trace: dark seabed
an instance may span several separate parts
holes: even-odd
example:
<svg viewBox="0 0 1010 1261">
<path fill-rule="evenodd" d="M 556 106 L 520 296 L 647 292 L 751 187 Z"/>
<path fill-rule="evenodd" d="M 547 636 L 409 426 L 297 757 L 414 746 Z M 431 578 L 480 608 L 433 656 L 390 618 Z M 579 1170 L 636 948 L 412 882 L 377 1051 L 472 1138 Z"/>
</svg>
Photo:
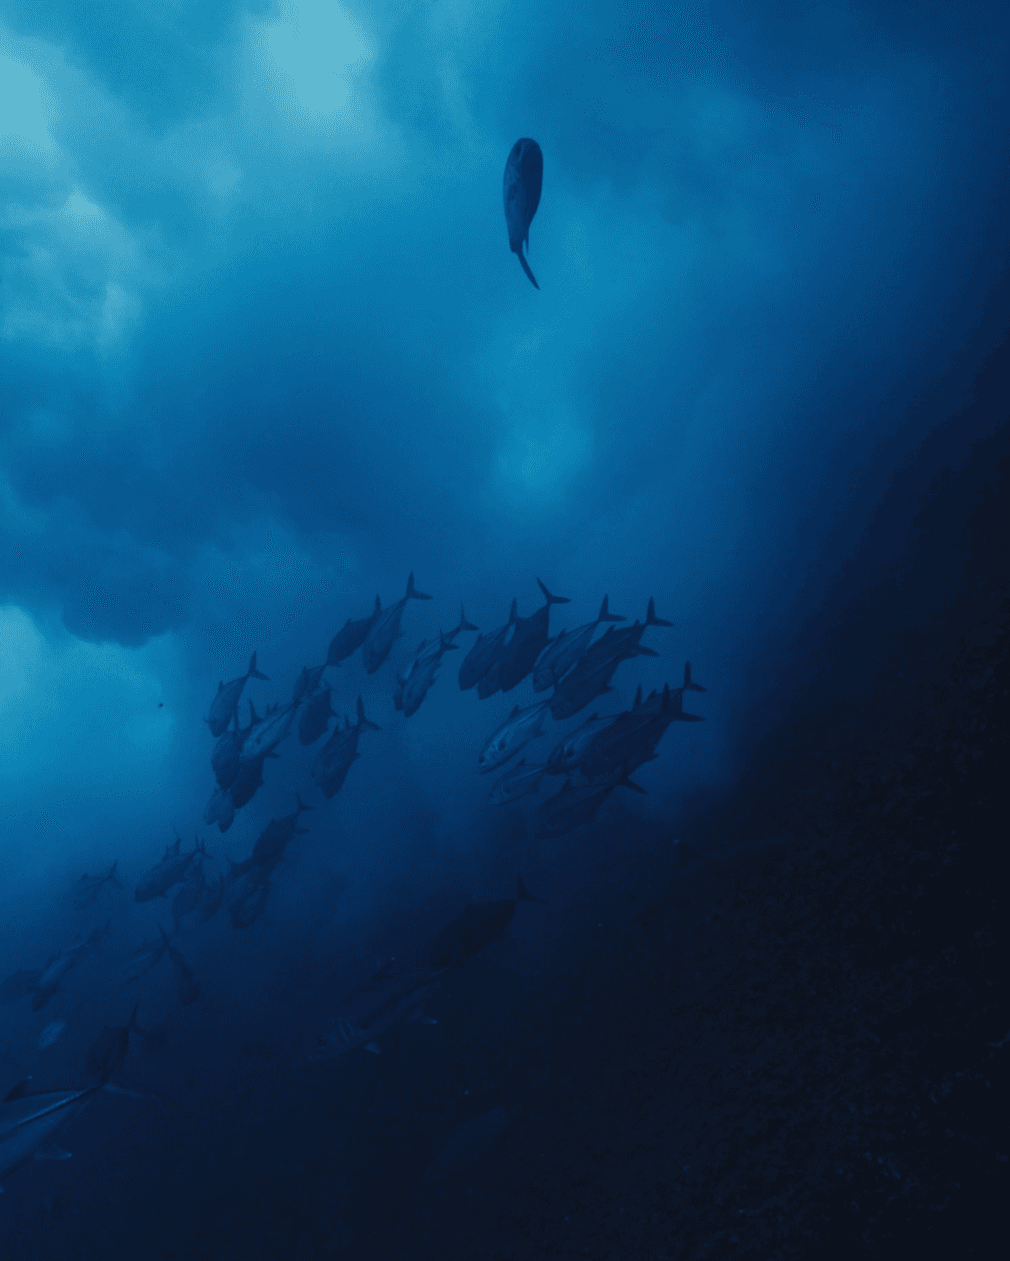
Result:
<svg viewBox="0 0 1010 1261">
<path fill-rule="evenodd" d="M 1006 6 L 819 4 L 408 6 L 323 2 L 122 7 L 115 23 L 73 5 L 0 2 L 0 720 L 3 820 L 0 855 L 0 1259 L 44 1261 L 473 1261 L 994 1257 L 1008 1198 L 1007 701 L 1010 694 L 1010 321 Z M 538 765 L 594 715 L 621 717 L 565 774 L 502 779 Z M 550 639 L 590 626 L 565 684 L 533 666 Z M 582 706 L 555 721 L 552 696 Z"/>
</svg>

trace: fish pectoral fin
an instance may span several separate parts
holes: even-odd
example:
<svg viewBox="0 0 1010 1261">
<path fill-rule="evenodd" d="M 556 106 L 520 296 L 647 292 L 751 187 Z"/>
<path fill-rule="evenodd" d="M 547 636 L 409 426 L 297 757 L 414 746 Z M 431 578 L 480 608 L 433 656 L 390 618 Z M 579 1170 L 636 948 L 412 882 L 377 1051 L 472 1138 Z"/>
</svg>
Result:
<svg viewBox="0 0 1010 1261">
<path fill-rule="evenodd" d="M 46 1146 L 38 1150 L 35 1154 L 34 1159 L 39 1160 L 66 1160 L 72 1158 L 72 1153 L 61 1148 L 54 1143 L 51 1143 Z"/>
</svg>

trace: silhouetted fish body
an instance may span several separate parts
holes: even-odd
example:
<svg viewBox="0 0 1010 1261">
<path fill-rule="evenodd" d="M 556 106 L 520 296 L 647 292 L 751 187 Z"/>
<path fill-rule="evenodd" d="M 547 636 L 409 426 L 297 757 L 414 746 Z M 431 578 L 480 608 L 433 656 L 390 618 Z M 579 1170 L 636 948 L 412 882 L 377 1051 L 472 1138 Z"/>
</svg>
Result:
<svg viewBox="0 0 1010 1261">
<path fill-rule="evenodd" d="M 240 809 L 246 805 L 264 783 L 263 772 L 265 757 L 261 757 L 252 762 L 242 762 L 238 773 L 229 791 L 234 810 Z"/>
<path fill-rule="evenodd" d="M 480 700 L 484 700 L 500 691 L 500 661 L 496 661 L 479 682 L 477 686 L 477 692 Z"/>
<path fill-rule="evenodd" d="M 201 924 L 208 922 L 218 911 L 222 905 L 226 881 L 222 874 L 213 885 L 205 886 L 201 899 L 194 916 L 196 923 Z"/>
<path fill-rule="evenodd" d="M 532 671 L 539 656 L 547 645 L 549 637 L 549 614 L 551 605 L 570 602 L 568 598 L 553 596 L 538 578 L 537 582 L 545 598 L 545 605 L 529 618 L 518 619 L 513 636 L 500 655 L 498 663 L 498 684 L 503 693 L 510 691 Z"/>
<path fill-rule="evenodd" d="M 218 823 L 220 831 L 224 833 L 229 829 L 234 819 L 235 806 L 230 787 L 227 791 L 217 786 L 205 810 L 204 821 L 209 826 Z"/>
<path fill-rule="evenodd" d="M 537 792 L 546 769 L 544 765 L 533 765 L 529 767 L 523 758 L 518 765 L 499 779 L 494 786 L 490 795 L 493 804 L 508 804 L 526 795 Z"/>
<path fill-rule="evenodd" d="M 269 883 L 257 872 L 249 872 L 236 887 L 229 903 L 229 912 L 233 928 L 240 929 L 251 926 L 262 913 L 265 908 L 270 888 Z"/>
<path fill-rule="evenodd" d="M 375 620 L 381 611 L 380 599 L 376 595 L 375 608 L 370 616 L 355 620 L 348 619 L 344 626 L 333 639 L 329 646 L 326 663 L 327 667 L 338 665 L 355 651 L 362 646 Z"/>
<path fill-rule="evenodd" d="M 388 609 L 378 611 L 363 643 L 363 659 L 367 673 L 372 674 L 384 663 L 395 640 L 400 634 L 400 619 L 409 599 L 429 600 L 431 596 L 416 590 L 414 583 L 414 576 L 411 571 L 404 597 Z"/>
<path fill-rule="evenodd" d="M 437 652 L 428 652 L 417 660 L 407 679 L 402 682 L 401 703 L 405 717 L 410 717 L 417 711 L 434 681 L 441 659 L 445 652 L 457 647 L 441 634 Z"/>
<path fill-rule="evenodd" d="M 310 773 L 314 781 L 328 799 L 332 798 L 343 784 L 350 766 L 357 757 L 357 742 L 363 730 L 381 730 L 365 717 L 362 699 L 359 695 L 357 702 L 358 723 L 353 727 L 348 721 L 344 729 L 335 729 L 330 738 L 316 756 Z"/>
<path fill-rule="evenodd" d="M 198 843 L 194 851 L 180 853 L 181 837 L 173 845 L 167 847 L 162 861 L 147 872 L 141 879 L 135 891 L 135 901 L 140 902 L 149 901 L 167 892 L 170 888 L 184 880 L 192 863 L 201 854 L 206 855 L 205 845 Z"/>
<path fill-rule="evenodd" d="M 433 966 L 447 966 L 463 963 L 502 936 L 512 919 L 517 905 L 521 900 L 543 904 L 543 900 L 530 895 L 520 877 L 517 881 L 517 898 L 469 904 L 459 916 L 441 930 L 433 943 L 430 961 Z"/>
<path fill-rule="evenodd" d="M 70 1155 L 53 1146 L 55 1135 L 86 1105 L 101 1086 L 96 1086 L 86 1090 L 63 1091 L 34 1095 L 23 1094 L 23 1086 L 20 1082 L 0 1105 L 0 1179 L 33 1156 L 41 1158 L 47 1155 L 54 1159 L 65 1159 Z"/>
<path fill-rule="evenodd" d="M 466 690 L 478 684 L 488 673 L 497 662 L 508 637 L 517 620 L 517 601 L 513 599 L 509 620 L 505 625 L 487 636 L 480 635 L 461 664 L 459 672 L 459 685 L 461 690 Z"/>
<path fill-rule="evenodd" d="M 549 701 L 522 709 L 516 706 L 507 720 L 487 741 L 478 759 L 478 769 L 482 772 L 488 772 L 502 765 L 517 753 L 526 743 L 542 734 L 544 719 L 548 710 Z"/>
<path fill-rule="evenodd" d="M 587 668 L 608 659 L 618 662 L 638 655 L 659 656 L 654 650 L 640 646 L 645 629 L 651 626 L 672 627 L 673 623 L 659 618 L 655 615 L 654 599 L 650 597 L 645 622 L 635 621 L 632 627 L 617 630 L 611 627 L 606 634 L 588 648 L 583 661 L 587 664 Z"/>
<path fill-rule="evenodd" d="M 555 691 L 548 703 L 553 717 L 557 722 L 574 716 L 593 700 L 613 690 L 609 684 L 622 658 L 612 659 L 606 657 L 601 660 L 590 660 L 588 653 L 555 687 Z"/>
<path fill-rule="evenodd" d="M 547 773 L 553 775 L 570 775 L 578 768 L 584 750 L 598 732 L 605 730 L 615 719 L 615 715 L 600 716 L 594 713 L 577 728 L 564 737 L 550 754 L 545 768 Z"/>
<path fill-rule="evenodd" d="M 505 170 L 503 184 L 503 198 L 510 250 L 516 254 L 524 271 L 535 288 L 539 287 L 523 252 L 524 243 L 528 251 L 530 226 L 539 204 L 542 189 L 543 155 L 537 142 L 528 138 L 519 138 L 510 151 Z"/>
<path fill-rule="evenodd" d="M 326 668 L 326 663 L 314 668 L 303 667 L 294 687 L 292 698 L 293 703 L 297 703 L 313 695 L 319 686 L 323 672 Z"/>
<path fill-rule="evenodd" d="M 290 705 L 278 708 L 263 718 L 246 737 L 240 752 L 240 765 L 254 763 L 273 753 L 279 743 L 289 735 L 299 703 L 293 701 Z"/>
<path fill-rule="evenodd" d="M 227 684 L 219 683 L 218 692 L 211 706 L 207 721 L 212 735 L 216 738 L 224 733 L 237 709 L 246 682 L 250 677 L 269 682 L 269 678 L 256 669 L 256 653 L 253 651 L 247 674 L 231 681 Z"/>
<path fill-rule="evenodd" d="M 296 811 L 280 820 L 271 819 L 256 841 L 252 856 L 254 865 L 271 869 L 279 862 L 287 845 L 296 834 L 306 834 L 308 829 L 298 828 L 297 824 L 300 813 L 314 809 L 304 804 L 296 793 Z"/>
<path fill-rule="evenodd" d="M 608 597 L 604 596 L 599 615 L 595 621 L 569 632 L 563 631 L 543 652 L 537 661 L 533 673 L 533 688 L 535 692 L 543 691 L 552 686 L 566 674 L 586 652 L 598 625 L 602 622 L 616 622 L 626 620 L 623 616 L 608 613 Z"/>
<path fill-rule="evenodd" d="M 374 1041 L 380 1034 L 400 1025 L 423 1021 L 424 1002 L 440 983 L 446 969 L 442 967 L 391 975 L 382 974 L 371 983 L 351 996 L 345 1004 L 343 1015 L 331 1019 L 326 1029 L 316 1034 L 309 1057 L 313 1062 L 331 1059 L 363 1045 L 377 1051 Z"/>
<path fill-rule="evenodd" d="M 111 884 L 120 889 L 123 887 L 114 874 L 118 865 L 118 859 L 106 875 L 93 877 L 87 875 L 83 876 L 75 894 L 74 903 L 76 909 L 84 909 L 95 902 L 106 884 Z"/>
<path fill-rule="evenodd" d="M 331 706 L 331 689 L 327 687 L 308 702 L 299 719 L 299 739 L 301 744 L 307 746 L 315 742 L 327 729 L 329 718 L 336 716 Z"/>
<path fill-rule="evenodd" d="M 574 785 L 566 783 L 560 792 L 542 804 L 536 812 L 536 836 L 541 839 L 556 838 L 591 820 L 602 803 L 614 788 L 621 784 L 639 792 L 645 792 L 624 775 L 601 785 L 586 784 Z"/>
<path fill-rule="evenodd" d="M 683 688 L 672 690 L 665 684 L 658 706 L 636 703 L 636 707 L 616 719 L 611 726 L 597 734 L 582 751 L 580 762 L 583 774 L 590 778 L 612 774 L 619 766 L 636 767 L 651 759 L 670 724 L 676 721 L 694 722 L 702 721 L 701 716 L 683 712 Z M 692 690 L 704 690 L 695 685 L 688 684 Z M 689 665 L 684 676 L 690 678 Z"/>
</svg>

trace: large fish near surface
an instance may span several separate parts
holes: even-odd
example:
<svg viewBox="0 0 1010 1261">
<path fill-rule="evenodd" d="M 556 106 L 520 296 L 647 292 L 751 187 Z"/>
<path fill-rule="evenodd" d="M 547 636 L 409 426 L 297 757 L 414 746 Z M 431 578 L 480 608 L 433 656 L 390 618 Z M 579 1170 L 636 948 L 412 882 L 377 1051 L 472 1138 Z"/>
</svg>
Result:
<svg viewBox="0 0 1010 1261">
<path fill-rule="evenodd" d="M 218 786 L 225 791 L 229 789 L 237 776 L 241 765 L 240 759 L 243 745 L 255 726 L 262 721 L 256 714 L 255 708 L 250 700 L 250 721 L 248 727 L 239 728 L 237 710 L 235 715 L 234 726 L 224 732 L 218 739 L 211 757 L 211 764 Z"/>
<path fill-rule="evenodd" d="M 657 705 L 654 701 L 655 693 L 643 704 L 639 688 L 634 708 L 619 716 L 605 729 L 597 733 L 581 752 L 580 763 L 583 774 L 588 778 L 610 775 L 621 765 L 634 769 L 652 758 L 658 745 L 670 724 L 676 721 L 695 722 L 702 721 L 702 717 L 683 711 L 683 690 L 706 691 L 691 680 L 690 663 L 685 666 L 685 686 L 674 690 L 665 685 Z"/>
<path fill-rule="evenodd" d="M 269 681 L 267 676 L 258 671 L 256 664 L 256 652 L 253 652 L 246 675 L 236 678 L 227 684 L 221 683 L 206 720 L 215 739 L 224 733 L 236 712 L 246 681 L 250 678 Z"/>
<path fill-rule="evenodd" d="M 326 1029 L 316 1034 L 309 1057 L 310 1061 L 321 1061 L 335 1058 L 360 1046 L 376 1054 L 381 1052 L 376 1040 L 382 1033 L 401 1025 L 420 1022 L 435 1024 L 424 1017 L 424 1002 L 440 983 L 447 969 L 443 966 L 430 969 L 416 970 L 392 975 L 382 968 L 373 981 L 348 998 L 342 1016 L 332 1018 Z"/>
<path fill-rule="evenodd" d="M 407 678 L 400 680 L 400 705 L 405 717 L 410 717 L 417 711 L 434 681 L 443 654 L 447 651 L 458 647 L 440 633 L 440 642 L 438 650 L 434 653 L 429 653 L 412 668 Z"/>
<path fill-rule="evenodd" d="M 622 769 L 621 773 L 602 785 L 586 784 L 573 785 L 567 781 L 560 792 L 545 802 L 536 811 L 536 836 L 540 839 L 556 838 L 591 820 L 602 803 L 615 787 L 622 785 L 641 793 L 647 791 L 630 780 Z"/>
<path fill-rule="evenodd" d="M 461 690 L 466 690 L 478 684 L 497 663 L 508 636 L 517 620 L 517 601 L 513 599 L 509 619 L 505 625 L 487 636 L 480 635 L 462 662 L 459 673 L 459 685 Z"/>
<path fill-rule="evenodd" d="M 119 889 L 124 888 L 116 877 L 115 873 L 118 865 L 118 860 L 116 860 L 106 875 L 93 877 L 85 874 L 75 892 L 74 905 L 76 909 L 84 909 L 95 902 L 106 884 L 110 884 Z"/>
<path fill-rule="evenodd" d="M 246 737 L 240 750 L 239 758 L 240 770 L 243 765 L 252 765 L 273 753 L 279 743 L 287 737 L 293 724 L 296 711 L 300 702 L 296 701 L 284 707 L 277 706 L 267 712 Z"/>
<path fill-rule="evenodd" d="M 549 642 L 549 614 L 551 605 L 568 603 L 570 598 L 553 596 L 537 577 L 537 582 L 545 599 L 545 605 L 530 617 L 517 620 L 512 638 L 503 649 L 498 661 L 498 685 L 503 693 L 510 691 L 532 671 L 537 659 Z"/>
<path fill-rule="evenodd" d="M 317 755 L 311 769 L 311 777 L 329 800 L 339 791 L 354 760 L 358 757 L 357 744 L 361 733 L 366 730 L 381 730 L 365 717 L 362 699 L 359 695 L 357 702 L 357 724 L 353 727 L 348 720 L 344 729 L 335 729 L 330 738 Z"/>
<path fill-rule="evenodd" d="M 71 1154 L 55 1145 L 55 1137 L 94 1096 L 104 1083 L 100 1083 L 88 1089 L 59 1091 L 32 1095 L 27 1094 L 28 1078 L 14 1086 L 0 1105 L 0 1180 L 30 1158 L 60 1160 L 69 1158 Z"/>
<path fill-rule="evenodd" d="M 461 964 L 481 951 L 492 942 L 501 937 L 511 922 L 518 904 L 523 901 L 545 905 L 545 901 L 530 894 L 521 878 L 517 876 L 517 898 L 478 903 L 472 903 L 458 916 L 441 930 L 432 945 L 430 961 L 433 966 L 448 966 Z"/>
<path fill-rule="evenodd" d="M 384 610 L 379 609 L 363 643 L 363 659 L 367 673 L 372 674 L 381 666 L 388 656 L 394 642 L 400 635 L 400 619 L 409 599 L 430 600 L 431 596 L 416 590 L 414 583 L 414 576 L 412 571 L 409 576 L 405 595 L 395 604 Z"/>
<path fill-rule="evenodd" d="M 337 717 L 331 706 L 331 689 L 327 687 L 309 700 L 299 719 L 299 741 L 304 746 L 311 745 L 325 733 L 330 717 Z"/>
<path fill-rule="evenodd" d="M 541 199 L 543 168 L 543 154 L 537 142 L 528 138 L 519 138 L 509 153 L 503 180 L 503 198 L 510 250 L 516 254 L 525 273 L 535 288 L 539 287 L 523 252 L 524 242 L 528 251 L 530 226 Z"/>
<path fill-rule="evenodd" d="M 526 760 L 522 758 L 515 768 L 508 772 L 495 783 L 490 795 L 493 804 L 509 804 L 524 796 L 538 791 L 542 779 L 548 768 L 544 765 L 527 765 Z"/>
<path fill-rule="evenodd" d="M 578 628 L 571 632 L 562 631 L 558 636 L 543 652 L 537 661 L 533 673 L 533 691 L 539 692 L 555 685 L 576 663 L 585 653 L 599 624 L 603 622 L 619 622 L 627 619 L 623 616 L 610 613 L 608 609 L 608 596 L 605 594 L 597 620 Z"/>
<path fill-rule="evenodd" d="M 524 709 L 516 706 L 507 720 L 488 740 L 478 758 L 478 770 L 483 773 L 496 769 L 510 759 L 530 741 L 543 733 L 543 722 L 549 707 L 549 702 L 543 702 Z"/>
<path fill-rule="evenodd" d="M 177 983 L 177 993 L 182 1005 L 189 1005 L 200 996 L 201 988 L 192 970 L 188 965 L 181 953 L 174 947 L 164 929 L 160 928 L 165 950 L 168 954 L 173 964 Z"/>
<path fill-rule="evenodd" d="M 167 846 L 163 859 L 143 876 L 137 886 L 135 893 L 135 901 L 140 902 L 148 901 L 163 895 L 171 888 L 184 880 L 193 862 L 200 856 L 209 857 L 203 842 L 198 842 L 195 849 L 184 853 L 180 853 L 181 839 L 178 835 L 174 845 Z"/>
<path fill-rule="evenodd" d="M 371 615 L 357 620 L 348 619 L 344 626 L 334 637 L 329 646 L 326 662 L 326 666 L 337 666 L 363 644 L 381 610 L 380 598 L 377 594 L 374 609 Z"/>
</svg>

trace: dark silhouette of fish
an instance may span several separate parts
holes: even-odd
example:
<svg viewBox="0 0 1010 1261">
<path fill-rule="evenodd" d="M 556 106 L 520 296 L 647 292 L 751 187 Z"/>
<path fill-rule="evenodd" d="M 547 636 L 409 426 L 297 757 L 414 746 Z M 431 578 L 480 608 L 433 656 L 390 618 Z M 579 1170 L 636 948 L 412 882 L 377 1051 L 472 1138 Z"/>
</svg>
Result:
<svg viewBox="0 0 1010 1261">
<path fill-rule="evenodd" d="M 336 716 L 331 706 L 331 689 L 328 687 L 309 700 L 300 717 L 299 724 L 299 739 L 301 744 L 306 746 L 315 742 L 326 731 L 329 719 Z"/>
<path fill-rule="evenodd" d="M 373 614 L 358 620 L 348 619 L 344 626 L 334 637 L 329 646 L 326 663 L 327 666 L 337 666 L 363 644 L 376 618 L 381 611 L 380 599 L 377 594 Z"/>
<path fill-rule="evenodd" d="M 498 664 L 498 685 L 503 693 L 510 691 L 533 670 L 536 660 L 549 642 L 548 622 L 551 605 L 569 603 L 569 598 L 552 595 L 537 577 L 537 582 L 545 599 L 545 605 L 530 617 L 517 620 L 512 638 L 502 651 Z"/>
<path fill-rule="evenodd" d="M 82 877 L 75 893 L 74 903 L 75 909 L 83 909 L 95 902 L 106 884 L 111 884 L 120 889 L 124 888 L 115 876 L 118 860 L 115 861 L 106 875 L 90 876 L 86 874 Z"/>
<path fill-rule="evenodd" d="M 216 739 L 225 732 L 236 710 L 246 682 L 250 677 L 269 682 L 268 677 L 257 670 L 256 653 L 253 652 L 246 675 L 232 680 L 227 684 L 219 683 L 218 693 L 212 703 L 209 716 L 206 720 L 210 728 L 211 733 Z"/>
<path fill-rule="evenodd" d="M 467 690 L 478 684 L 497 663 L 508 636 L 517 621 L 517 601 L 513 599 L 509 620 L 505 625 L 487 636 L 480 634 L 462 663 L 459 673 L 459 685 L 461 690 Z"/>
<path fill-rule="evenodd" d="M 331 799 L 341 787 L 352 763 L 358 756 L 357 745 L 360 734 L 366 730 L 381 730 L 365 717 L 362 699 L 359 695 L 357 702 L 357 724 L 353 727 L 347 719 L 345 729 L 335 729 L 327 742 L 316 756 L 310 772 L 311 776 L 327 798 Z"/>
<path fill-rule="evenodd" d="M 540 288 L 523 253 L 524 242 L 528 251 L 530 225 L 540 202 L 543 172 L 543 154 L 537 142 L 528 138 L 520 138 L 511 149 L 505 169 L 503 185 L 503 198 L 510 250 L 516 254 L 524 271 L 536 289 Z"/>
<path fill-rule="evenodd" d="M 526 901 L 545 905 L 544 900 L 530 895 L 521 878 L 517 876 L 517 898 L 471 904 L 438 934 L 433 944 L 430 962 L 433 967 L 461 964 L 484 949 L 487 945 L 501 937 L 511 921 L 519 901 Z"/>
</svg>

